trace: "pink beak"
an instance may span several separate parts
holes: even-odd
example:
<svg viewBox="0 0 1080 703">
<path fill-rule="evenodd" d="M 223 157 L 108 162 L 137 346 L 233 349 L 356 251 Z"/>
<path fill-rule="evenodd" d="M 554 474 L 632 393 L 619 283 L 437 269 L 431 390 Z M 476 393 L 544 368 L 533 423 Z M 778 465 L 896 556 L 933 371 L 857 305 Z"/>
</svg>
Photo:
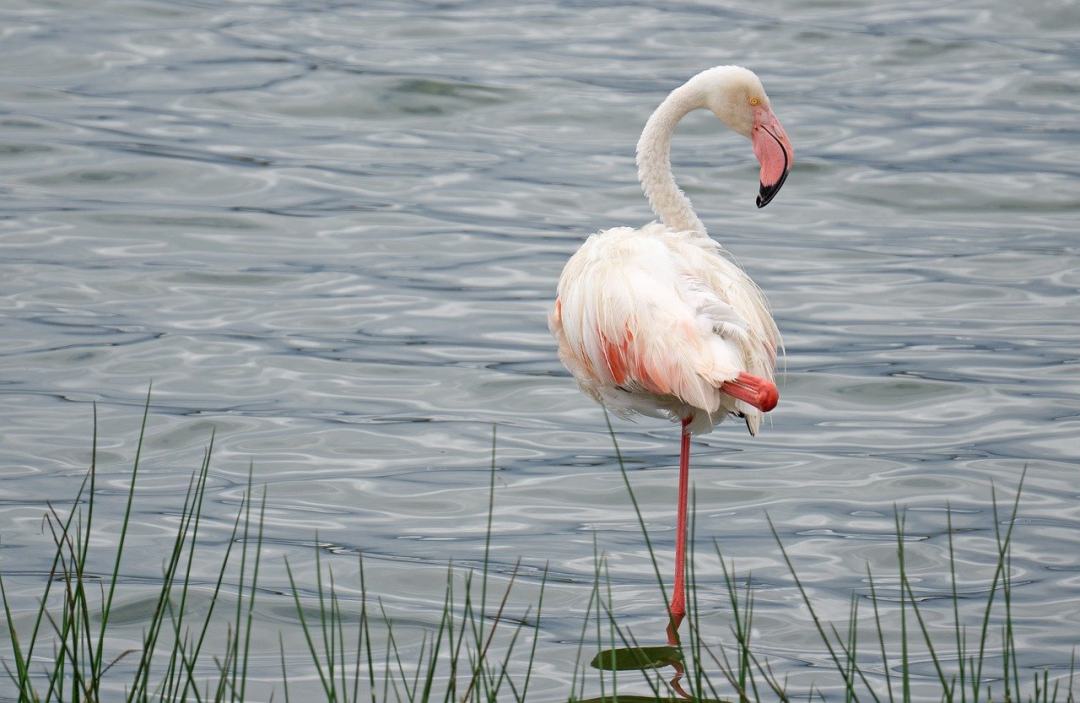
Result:
<svg viewBox="0 0 1080 703">
<path fill-rule="evenodd" d="M 794 160 L 793 148 L 780 122 L 769 108 L 762 104 L 753 108 L 754 119 L 751 136 L 753 150 L 760 164 L 760 191 L 756 203 L 759 208 L 763 207 L 771 201 L 783 184 Z"/>
</svg>

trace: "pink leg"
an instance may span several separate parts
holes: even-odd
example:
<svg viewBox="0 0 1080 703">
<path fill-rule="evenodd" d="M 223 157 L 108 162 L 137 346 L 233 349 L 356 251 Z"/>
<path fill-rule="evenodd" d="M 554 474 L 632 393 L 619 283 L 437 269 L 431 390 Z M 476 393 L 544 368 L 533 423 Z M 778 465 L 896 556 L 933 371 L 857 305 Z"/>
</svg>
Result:
<svg viewBox="0 0 1080 703">
<path fill-rule="evenodd" d="M 678 501 L 676 547 L 675 562 L 675 576 L 673 594 L 670 607 L 670 619 L 667 632 L 669 643 L 673 646 L 679 643 L 678 630 L 685 615 L 685 563 L 687 522 L 688 483 L 690 444 L 689 424 L 693 418 L 685 418 L 682 423 Z"/>
</svg>

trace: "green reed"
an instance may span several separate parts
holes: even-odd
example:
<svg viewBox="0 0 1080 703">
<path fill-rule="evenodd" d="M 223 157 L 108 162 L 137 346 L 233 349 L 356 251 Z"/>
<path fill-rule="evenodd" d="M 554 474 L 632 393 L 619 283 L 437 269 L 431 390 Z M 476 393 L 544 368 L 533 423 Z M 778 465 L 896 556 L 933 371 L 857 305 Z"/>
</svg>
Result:
<svg viewBox="0 0 1080 703">
<path fill-rule="evenodd" d="M 808 690 L 793 691 L 757 648 L 753 638 L 755 601 L 750 573 L 741 581 L 715 541 L 711 546 L 720 562 L 729 607 L 727 632 L 707 631 L 697 597 L 700 588 L 693 553 L 696 511 L 692 502 L 684 636 L 677 646 L 644 646 L 639 634 L 618 621 L 607 559 L 595 538 L 592 583 L 578 639 L 568 699 L 579 703 L 696 700 L 760 701 L 826 698 L 896 703 L 913 701 L 912 666 L 929 656 L 937 682 L 933 698 L 961 703 L 988 701 L 1075 702 L 1072 665 L 1067 676 L 1051 679 L 1046 670 L 1029 682 L 1021 681 L 1013 626 L 1010 548 L 1023 482 L 1022 477 L 1007 520 L 999 520 L 997 494 L 992 493 L 997 562 L 985 601 L 972 618 L 958 592 L 951 511 L 946 511 L 953 631 L 946 641 L 935 641 L 905 568 L 905 513 L 896 510 L 897 597 L 883 597 L 879 578 L 867 567 L 868 594 L 852 596 L 846 624 L 825 623 L 799 577 L 776 528 L 769 522 L 780 555 L 834 671 Z M 121 570 L 149 413 L 149 393 L 145 403 L 115 554 L 103 563 L 92 546 L 98 461 L 96 408 L 90 467 L 67 514 L 50 504 L 44 522 L 53 546 L 52 564 L 36 612 L 17 621 L 1 575 L 0 582 L 8 639 L 0 644 L 0 655 L 11 690 L 3 696 L 20 701 L 248 701 L 253 642 L 257 637 L 257 604 L 281 596 L 259 588 L 261 572 L 273 566 L 262 560 L 266 493 L 254 500 L 250 468 L 247 491 L 233 519 L 226 548 L 212 553 L 200 533 L 214 441 L 210 440 L 185 492 L 176 530 L 166 551 L 160 583 L 136 647 L 121 648 L 108 636 L 122 587 Z M 359 598 L 344 598 L 331 564 L 324 564 L 316 535 L 313 573 L 296 574 L 287 559 L 282 563 L 310 666 L 303 674 L 316 680 L 326 702 L 433 701 L 474 703 L 528 699 L 540 637 L 548 570 L 543 569 L 537 598 L 518 615 L 509 617 L 522 563 L 516 563 L 500 591 L 490 593 L 496 463 L 494 432 L 484 556 L 478 571 L 448 565 L 440 615 L 424 631 L 419 645 L 401 643 L 379 595 L 369 592 L 363 555 L 358 556 Z M 610 424 L 616 457 L 665 607 L 670 601 L 644 520 Z M 288 664 L 285 637 L 277 633 L 281 681 L 273 697 L 300 700 Z M 213 585 L 192 582 L 192 565 L 212 558 L 216 567 Z M 872 609 L 873 640 L 860 641 L 860 618 Z M 881 614 L 887 609 L 900 614 L 900 632 L 886 631 Z M 204 613 L 193 605 L 194 590 L 209 591 Z M 1001 671 L 991 675 L 988 662 L 1001 658 Z M 235 598 L 235 607 L 225 609 L 224 596 Z"/>
<path fill-rule="evenodd" d="M 238 614 L 228 632 L 216 680 L 195 676 L 196 664 L 205 657 L 204 649 L 235 541 L 240 534 L 242 561 L 246 564 L 251 526 L 250 503 L 246 499 L 236 517 L 205 616 L 195 621 L 188 605 L 192 565 L 203 556 L 197 545 L 213 442 L 212 436 L 199 468 L 193 473 L 185 493 L 178 526 L 163 567 L 161 586 L 143 630 L 141 648 L 113 651 L 107 640 L 132 511 L 149 409 L 149 394 L 145 404 L 117 546 L 107 579 L 99 580 L 91 569 L 91 538 L 97 489 L 97 419 L 96 406 L 90 467 L 65 518 L 51 502 L 44 521 L 55 547 L 50 571 L 28 634 L 18 632 L 7 593 L 0 576 L 0 597 L 3 601 L 9 638 L 3 664 L 18 701 L 91 701 L 124 699 L 129 702 L 190 700 L 243 698 L 260 543 L 255 541 L 255 569 L 247 576 L 241 566 L 240 583 L 249 585 L 247 614 L 239 613 L 244 594 L 238 594 Z M 122 670 L 125 680 L 122 688 L 113 682 Z M 51 649 L 47 655 L 40 652 L 42 646 Z M 134 660 L 134 667 L 123 667 L 126 662 Z"/>
</svg>

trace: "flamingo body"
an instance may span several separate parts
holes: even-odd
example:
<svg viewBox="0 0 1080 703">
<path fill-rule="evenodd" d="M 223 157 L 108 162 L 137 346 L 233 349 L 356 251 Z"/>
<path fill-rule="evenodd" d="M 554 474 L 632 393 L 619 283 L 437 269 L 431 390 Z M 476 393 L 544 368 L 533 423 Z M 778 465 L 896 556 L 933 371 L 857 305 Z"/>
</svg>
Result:
<svg viewBox="0 0 1080 703">
<path fill-rule="evenodd" d="M 725 257 L 719 243 L 700 233 L 673 230 L 658 222 L 636 229 L 621 226 L 592 235 L 567 263 L 560 279 L 556 304 L 548 320 L 559 347 L 559 357 L 575 377 L 583 391 L 621 416 L 640 414 L 676 420 L 691 418 L 690 431 L 704 434 L 730 414 L 742 415 L 751 434 L 757 434 L 763 410 L 720 390 L 725 383 L 737 381 L 742 372 L 771 382 L 780 338 L 763 296 L 747 274 Z"/>
</svg>

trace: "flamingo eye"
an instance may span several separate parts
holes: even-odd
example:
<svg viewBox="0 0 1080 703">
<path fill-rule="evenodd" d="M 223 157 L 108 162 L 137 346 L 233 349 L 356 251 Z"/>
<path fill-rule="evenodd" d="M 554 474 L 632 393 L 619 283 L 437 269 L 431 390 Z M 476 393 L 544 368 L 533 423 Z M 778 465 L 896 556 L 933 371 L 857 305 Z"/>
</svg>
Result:
<svg viewBox="0 0 1080 703">
<path fill-rule="evenodd" d="M 754 97 L 750 98 L 749 102 L 751 106 L 756 106 L 760 104 L 761 100 L 757 97 Z"/>
</svg>

